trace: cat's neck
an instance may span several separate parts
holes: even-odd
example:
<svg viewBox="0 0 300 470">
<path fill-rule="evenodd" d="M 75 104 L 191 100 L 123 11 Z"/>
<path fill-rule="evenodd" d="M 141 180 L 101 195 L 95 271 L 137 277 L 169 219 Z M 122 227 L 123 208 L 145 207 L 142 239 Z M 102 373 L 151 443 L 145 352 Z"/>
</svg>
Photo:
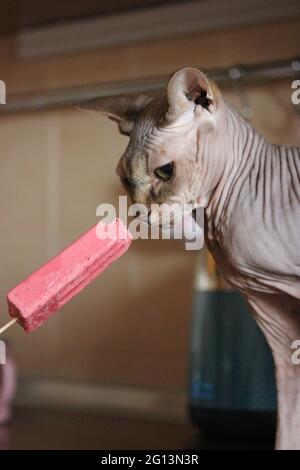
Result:
<svg viewBox="0 0 300 470">
<path fill-rule="evenodd" d="M 250 176 L 257 159 L 264 159 L 271 145 L 246 121 L 233 109 L 228 105 L 224 103 L 222 114 L 222 126 L 212 149 L 211 159 L 217 158 L 219 170 L 219 178 L 217 183 L 211 192 L 205 209 L 208 226 L 212 237 L 214 232 L 226 218 L 226 211 L 228 208 L 233 211 L 239 192 L 239 188 L 246 184 L 247 180 Z M 222 228 L 226 230 L 226 223 Z"/>
</svg>

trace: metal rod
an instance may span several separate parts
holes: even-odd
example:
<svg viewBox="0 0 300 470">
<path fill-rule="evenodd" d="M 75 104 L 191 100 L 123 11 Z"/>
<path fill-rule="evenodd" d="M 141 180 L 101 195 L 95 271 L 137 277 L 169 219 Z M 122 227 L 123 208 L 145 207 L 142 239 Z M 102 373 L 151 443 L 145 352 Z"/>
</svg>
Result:
<svg viewBox="0 0 300 470">
<path fill-rule="evenodd" d="M 60 89 L 28 93 L 7 95 L 7 104 L 0 106 L 0 115 L 4 115 L 9 113 L 22 112 L 69 106 L 77 102 L 98 97 L 112 96 L 127 93 L 146 93 L 159 91 L 165 86 L 169 77 L 164 76 L 160 77 L 119 82 L 71 87 Z M 237 65 L 232 67 L 220 69 L 206 70 L 208 76 L 222 87 L 227 87 L 236 84 L 236 80 L 240 80 L 244 83 L 248 83 L 291 78 L 295 78 L 300 76 L 300 58 L 295 58 L 289 60 L 251 65 Z"/>
</svg>

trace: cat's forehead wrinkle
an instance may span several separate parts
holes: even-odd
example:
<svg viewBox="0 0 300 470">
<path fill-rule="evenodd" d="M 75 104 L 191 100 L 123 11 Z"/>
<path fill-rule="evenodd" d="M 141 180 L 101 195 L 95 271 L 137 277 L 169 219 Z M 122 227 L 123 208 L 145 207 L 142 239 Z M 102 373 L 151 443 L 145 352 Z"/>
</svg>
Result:
<svg viewBox="0 0 300 470">
<path fill-rule="evenodd" d="M 165 114 L 166 105 L 164 96 L 159 96 L 152 100 L 140 115 L 137 120 L 131 134 L 127 149 L 123 157 L 124 163 L 127 172 L 130 176 L 134 176 L 138 173 L 141 174 L 148 174 L 148 164 L 149 154 L 154 151 L 157 151 L 160 144 L 158 139 L 155 136 L 155 131 Z"/>
<path fill-rule="evenodd" d="M 135 148 L 142 147 L 145 143 L 148 138 L 152 135 L 154 130 L 158 128 L 159 124 L 165 116 L 167 108 L 167 100 L 164 94 L 158 96 L 150 102 L 139 116 L 136 122 L 131 135 L 130 140 L 129 146 L 133 146 Z"/>
</svg>

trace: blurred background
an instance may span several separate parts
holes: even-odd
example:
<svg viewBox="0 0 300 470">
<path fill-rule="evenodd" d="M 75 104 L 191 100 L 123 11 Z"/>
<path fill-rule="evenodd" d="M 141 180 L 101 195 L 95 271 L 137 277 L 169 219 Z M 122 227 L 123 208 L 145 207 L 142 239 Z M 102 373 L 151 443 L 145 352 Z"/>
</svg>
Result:
<svg viewBox="0 0 300 470">
<path fill-rule="evenodd" d="M 300 5 L 298 1 L 260 0 L 208 0 L 196 1 L 138 0 L 8 1 L 2 0 L 0 19 L 0 79 L 6 83 L 6 105 L 0 105 L 0 201 L 1 213 L 0 250 L 0 316 L 2 325 L 8 318 L 5 293 L 96 222 L 96 207 L 103 202 L 118 203 L 118 196 L 124 192 L 115 173 L 116 163 L 127 145 L 127 138 L 118 134 L 115 124 L 103 117 L 80 112 L 72 108 L 70 102 L 97 96 L 116 95 L 120 93 L 157 90 L 163 87 L 172 72 L 186 65 L 202 68 L 218 83 L 226 98 L 267 138 L 276 143 L 300 144 L 300 108 L 291 103 L 292 81 L 300 77 Z M 191 424 L 190 380 L 193 369 L 192 332 L 201 289 L 197 275 L 201 262 L 204 271 L 207 267 L 206 253 L 202 252 L 202 260 L 176 241 L 135 241 L 129 252 L 45 325 L 30 336 L 16 325 L 5 336 L 18 371 L 18 385 L 12 422 L 8 425 L 0 425 L 0 447 L 5 448 L 184 448 L 202 445 L 198 434 L 197 419 Z M 250 372 L 255 365 L 250 351 L 248 361 Z"/>
</svg>

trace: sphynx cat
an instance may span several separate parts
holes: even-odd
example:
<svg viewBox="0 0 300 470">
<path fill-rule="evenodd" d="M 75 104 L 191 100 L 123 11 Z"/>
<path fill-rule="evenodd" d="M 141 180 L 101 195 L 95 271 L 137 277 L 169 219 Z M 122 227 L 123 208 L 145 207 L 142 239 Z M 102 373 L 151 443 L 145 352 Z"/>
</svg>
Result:
<svg viewBox="0 0 300 470">
<path fill-rule="evenodd" d="M 191 203 L 193 207 L 203 206 L 205 214 L 205 241 L 219 269 L 228 282 L 244 296 L 272 351 L 275 363 L 278 403 L 278 416 L 276 442 L 276 449 L 300 449 L 300 367 L 292 359 L 294 341 L 300 339 L 300 148 L 269 143 L 260 135 L 233 109 L 225 102 L 219 89 L 198 69 L 187 67 L 178 71 L 170 78 L 166 90 L 155 97 L 133 95 L 96 99 L 80 104 L 81 108 L 98 111 L 117 121 L 120 131 L 130 137 L 127 148 L 120 160 L 117 170 L 123 184 L 134 202 L 145 204 L 149 209 L 148 218 L 150 223 L 156 223 L 160 216 L 159 204 L 180 202 L 181 206 Z M 158 210 L 149 212 L 151 203 L 158 204 Z"/>
</svg>

